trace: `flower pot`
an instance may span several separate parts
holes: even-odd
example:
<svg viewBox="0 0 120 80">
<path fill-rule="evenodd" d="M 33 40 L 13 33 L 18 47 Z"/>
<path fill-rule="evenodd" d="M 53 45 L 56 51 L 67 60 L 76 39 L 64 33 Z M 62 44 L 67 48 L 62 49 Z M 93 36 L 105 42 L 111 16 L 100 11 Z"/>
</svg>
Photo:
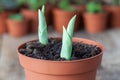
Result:
<svg viewBox="0 0 120 80">
<path fill-rule="evenodd" d="M 29 57 L 26 56 L 20 53 L 19 54 L 19 49 L 20 49 L 24 47 L 25 47 L 26 43 L 23 44 L 19 46 L 17 51 L 19 56 L 20 63 L 24 69 L 25 71 L 26 76 L 26 80 L 95 80 L 96 75 L 96 71 L 97 69 L 100 65 L 103 53 L 103 46 L 100 44 L 96 42 L 90 40 L 78 38 L 73 38 L 73 42 L 81 42 L 94 45 L 98 46 L 102 51 L 101 53 L 95 56 L 88 58 L 79 60 L 65 61 L 56 61 L 44 60 L 36 59 Z M 61 40 L 61 38 L 54 38 L 57 39 Z"/>
<path fill-rule="evenodd" d="M 63 29 L 63 24 L 66 28 L 67 26 L 67 25 L 70 19 L 76 14 L 77 16 L 75 24 L 75 28 L 74 31 L 76 31 L 77 30 L 80 23 L 80 12 L 76 11 L 67 11 L 56 8 L 54 8 L 53 11 L 53 17 L 54 27 L 58 32 L 62 33 Z"/>
<path fill-rule="evenodd" d="M 46 4 L 45 14 L 47 25 L 51 25 L 53 22 L 53 18 L 52 11 L 54 7 L 53 5 L 49 4 L 47 6 Z"/>
<path fill-rule="evenodd" d="M 39 32 L 38 31 L 38 12 L 37 11 L 33 11 L 28 9 L 23 8 L 21 11 L 21 12 L 24 16 L 28 23 L 29 23 L 28 26 L 30 26 L 30 32 L 35 33 Z M 52 19 L 51 12 L 52 14 L 51 10 L 52 12 L 52 6 L 47 5 L 45 12 L 46 19 L 47 25 L 50 25 L 52 20 L 50 19 Z"/>
<path fill-rule="evenodd" d="M 0 35 L 1 35 L 6 32 L 6 17 L 7 17 L 5 12 L 1 12 L 3 13 L 0 13 Z"/>
<path fill-rule="evenodd" d="M 107 25 L 107 13 L 96 14 L 98 13 L 94 14 L 84 13 L 84 18 L 85 28 L 88 33 L 92 34 L 104 31 Z"/>
<path fill-rule="evenodd" d="M 26 25 L 26 21 L 25 20 L 21 21 L 17 21 L 8 19 L 7 21 L 7 25 L 9 34 L 13 37 L 21 37 L 27 34 L 28 32 L 28 27 Z"/>
<path fill-rule="evenodd" d="M 29 27 L 30 30 L 29 31 L 33 33 L 37 33 L 38 29 L 38 12 L 37 11 L 33 11 L 28 9 L 26 9 L 25 8 L 21 10 L 22 15 L 24 16 L 28 23 L 28 25 L 30 28 Z"/>
<path fill-rule="evenodd" d="M 110 14 L 111 20 L 110 18 L 111 27 L 116 28 L 120 28 L 120 7 L 118 6 L 114 6 L 110 7 L 111 16 Z"/>
</svg>

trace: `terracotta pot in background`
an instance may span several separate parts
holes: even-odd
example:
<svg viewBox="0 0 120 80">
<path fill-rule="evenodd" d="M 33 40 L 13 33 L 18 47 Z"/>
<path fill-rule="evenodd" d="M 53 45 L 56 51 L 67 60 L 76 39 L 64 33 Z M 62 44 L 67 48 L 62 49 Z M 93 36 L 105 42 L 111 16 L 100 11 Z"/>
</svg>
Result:
<svg viewBox="0 0 120 80">
<path fill-rule="evenodd" d="M 22 13 L 29 24 L 27 25 L 30 27 L 30 31 L 34 33 L 37 33 L 38 31 L 38 11 L 34 11 L 27 9 L 23 8 L 21 11 L 21 13 Z M 50 25 L 52 20 L 52 14 L 51 16 L 52 12 L 52 6 L 48 5 L 47 5 L 45 10 L 45 14 L 47 25 Z"/>
<path fill-rule="evenodd" d="M 0 35 L 4 34 L 6 31 L 6 23 L 7 13 L 6 12 L 2 12 L 1 14 L 0 12 Z"/>
<path fill-rule="evenodd" d="M 92 34 L 101 32 L 105 30 L 107 26 L 107 13 L 100 13 L 102 14 L 98 13 L 100 14 L 95 13 L 97 14 L 84 13 L 84 18 L 85 28 L 88 33 Z"/>
<path fill-rule="evenodd" d="M 25 47 L 26 43 L 23 44 L 19 46 L 17 51 L 19 56 L 20 63 L 24 69 L 25 71 L 26 76 L 26 80 L 95 80 L 96 76 L 96 71 L 99 66 L 100 65 L 103 53 L 103 48 L 99 43 L 89 40 L 78 38 L 73 38 L 73 42 L 81 42 L 94 45 L 99 46 L 97 47 L 101 48 L 102 52 L 99 54 L 93 57 L 88 58 L 79 60 L 67 61 L 56 61 L 42 60 L 31 58 L 21 54 L 21 53 L 18 52 L 19 49 Z M 60 39 L 61 41 L 61 38 L 57 38 L 55 39 Z"/>
<path fill-rule="evenodd" d="M 27 21 L 29 29 L 29 31 L 33 33 L 37 33 L 38 29 L 38 12 L 37 11 L 33 11 L 28 9 L 25 9 L 25 8 L 21 10 L 22 15 L 24 16 Z"/>
<path fill-rule="evenodd" d="M 52 11 L 54 7 L 53 5 L 49 4 L 47 6 L 46 4 L 45 14 L 47 25 L 52 25 L 53 23 L 53 18 Z"/>
<path fill-rule="evenodd" d="M 75 12 L 71 11 L 67 11 L 56 8 L 54 8 L 53 11 L 53 17 L 54 27 L 58 32 L 62 33 L 63 29 L 63 25 L 67 28 L 68 23 L 72 17 L 76 14 L 77 16 L 75 24 L 75 29 L 74 30 L 75 32 L 78 28 L 80 23 L 80 14 L 81 16 L 80 12 L 76 11 Z"/>
<path fill-rule="evenodd" d="M 26 21 L 25 20 L 23 21 L 17 21 L 8 19 L 7 21 L 7 25 L 9 34 L 13 37 L 21 37 L 27 34 L 28 32 L 28 27 L 26 25 Z"/>
<path fill-rule="evenodd" d="M 120 28 L 120 7 L 118 6 L 111 6 L 110 9 L 110 14 L 111 12 L 110 19 L 111 27 L 116 28 Z"/>
</svg>

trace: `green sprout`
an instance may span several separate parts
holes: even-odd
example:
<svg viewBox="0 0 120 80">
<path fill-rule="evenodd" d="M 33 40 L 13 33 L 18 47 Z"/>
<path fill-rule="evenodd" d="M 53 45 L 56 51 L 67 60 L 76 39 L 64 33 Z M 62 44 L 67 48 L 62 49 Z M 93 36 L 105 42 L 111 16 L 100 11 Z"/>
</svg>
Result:
<svg viewBox="0 0 120 80">
<path fill-rule="evenodd" d="M 45 10 L 45 8 L 46 7 L 42 6 L 42 12 L 39 8 L 38 15 L 39 13 L 38 17 L 39 15 L 39 25 L 38 30 L 39 42 L 44 45 L 47 45 L 48 41 L 47 28 L 47 26 L 44 14 Z"/>
<path fill-rule="evenodd" d="M 69 11 L 73 11 L 74 10 L 71 6 L 69 0 L 60 0 L 59 4 L 58 5 L 59 8 L 65 10 Z"/>
<path fill-rule="evenodd" d="M 25 18 L 20 14 L 12 14 L 9 16 L 9 20 L 10 19 L 18 21 L 21 21 Z"/>
<path fill-rule="evenodd" d="M 93 13 L 91 14 L 98 13 L 102 13 L 103 12 L 101 4 L 94 2 L 89 2 L 86 7 L 88 13 Z"/>
<path fill-rule="evenodd" d="M 29 7 L 29 9 L 34 10 L 36 10 L 41 7 L 41 6 L 46 4 L 47 0 L 27 0 L 27 3 Z"/>
<path fill-rule="evenodd" d="M 68 24 L 68 26 L 67 31 L 63 25 L 63 35 L 62 42 L 61 55 L 60 53 L 61 58 L 65 58 L 66 60 L 70 60 L 72 52 L 72 38 L 74 30 L 74 26 L 76 17 L 76 15 L 73 17 L 72 18 Z"/>
</svg>

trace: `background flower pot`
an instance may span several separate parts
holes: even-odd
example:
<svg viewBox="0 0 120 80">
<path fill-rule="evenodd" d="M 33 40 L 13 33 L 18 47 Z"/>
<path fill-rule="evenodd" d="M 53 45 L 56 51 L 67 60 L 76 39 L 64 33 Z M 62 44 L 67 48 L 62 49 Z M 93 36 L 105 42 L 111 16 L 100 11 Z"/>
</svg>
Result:
<svg viewBox="0 0 120 80">
<path fill-rule="evenodd" d="M 99 43 L 89 40 L 78 38 L 73 38 L 73 42 L 80 42 L 82 41 L 84 43 L 95 45 L 101 48 L 102 52 L 99 54 L 93 57 L 79 60 L 67 61 L 56 61 L 42 60 L 31 58 L 21 54 L 21 53 L 18 52 L 19 57 L 20 61 L 20 63 L 23 67 L 25 71 L 26 77 L 27 80 L 95 80 L 96 75 L 96 71 L 99 66 L 100 65 L 103 53 L 103 48 Z M 26 43 L 25 43 L 20 46 L 19 46 L 17 51 L 21 48 L 25 46 Z M 58 38 L 56 39 L 60 39 L 62 38 Z"/>
<path fill-rule="evenodd" d="M 25 20 L 23 21 L 17 21 L 8 19 L 7 22 L 8 31 L 11 36 L 16 37 L 21 37 L 27 34 L 28 32 L 28 27 L 26 25 L 26 21 Z"/>
<path fill-rule="evenodd" d="M 22 15 L 24 16 L 27 21 L 29 29 L 30 29 L 30 32 L 37 33 L 38 29 L 38 12 L 37 11 L 33 11 L 28 9 L 25 9 L 25 8 L 21 10 Z"/>
<path fill-rule="evenodd" d="M 3 12 L 1 13 L 0 14 L 0 35 L 1 35 L 6 32 L 6 23 L 7 13 Z"/>
<path fill-rule="evenodd" d="M 84 13 L 84 18 L 85 28 L 87 32 L 92 34 L 100 32 L 104 30 L 105 30 L 105 29 L 107 25 L 107 14 L 105 13 L 100 13 L 96 14 L 98 13 L 94 14 Z"/>
<path fill-rule="evenodd" d="M 74 31 L 76 31 L 77 30 L 80 23 L 80 12 L 76 11 L 67 11 L 56 8 L 54 8 L 53 11 L 53 20 L 55 29 L 59 32 L 62 33 L 63 28 L 63 24 L 66 28 L 67 26 L 67 25 L 70 19 L 76 14 L 77 15 L 75 24 L 75 28 Z"/>
<path fill-rule="evenodd" d="M 111 7 L 110 8 L 111 15 L 110 16 L 111 20 L 110 18 L 111 27 L 118 28 L 120 28 L 120 7 L 118 6 L 113 6 Z"/>
</svg>

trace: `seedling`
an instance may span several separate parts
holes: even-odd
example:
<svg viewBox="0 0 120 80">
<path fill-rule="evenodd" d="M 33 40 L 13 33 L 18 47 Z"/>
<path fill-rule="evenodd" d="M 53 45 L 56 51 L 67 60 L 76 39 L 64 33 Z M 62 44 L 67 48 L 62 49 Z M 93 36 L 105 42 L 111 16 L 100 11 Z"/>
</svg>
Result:
<svg viewBox="0 0 120 80">
<path fill-rule="evenodd" d="M 60 54 L 61 58 L 65 58 L 66 60 L 70 60 L 72 51 L 72 39 L 74 28 L 75 21 L 76 17 L 76 14 L 70 21 L 68 25 L 67 31 L 63 25 L 63 34 L 62 43 L 61 56 Z"/>
<path fill-rule="evenodd" d="M 102 13 L 103 12 L 102 7 L 100 3 L 93 2 L 89 2 L 86 7 L 88 13 L 93 13 L 91 14 L 98 13 Z"/>
<path fill-rule="evenodd" d="M 18 21 L 21 21 L 25 18 L 20 14 L 12 14 L 9 16 L 9 20 L 10 19 Z"/>
<path fill-rule="evenodd" d="M 38 14 L 39 18 L 39 25 L 38 30 L 39 42 L 44 45 L 47 45 L 48 41 L 47 28 L 47 26 L 44 13 L 45 9 L 44 5 L 43 7 L 42 5 L 42 10 L 39 9 L 38 13 L 39 15 Z"/>
</svg>

